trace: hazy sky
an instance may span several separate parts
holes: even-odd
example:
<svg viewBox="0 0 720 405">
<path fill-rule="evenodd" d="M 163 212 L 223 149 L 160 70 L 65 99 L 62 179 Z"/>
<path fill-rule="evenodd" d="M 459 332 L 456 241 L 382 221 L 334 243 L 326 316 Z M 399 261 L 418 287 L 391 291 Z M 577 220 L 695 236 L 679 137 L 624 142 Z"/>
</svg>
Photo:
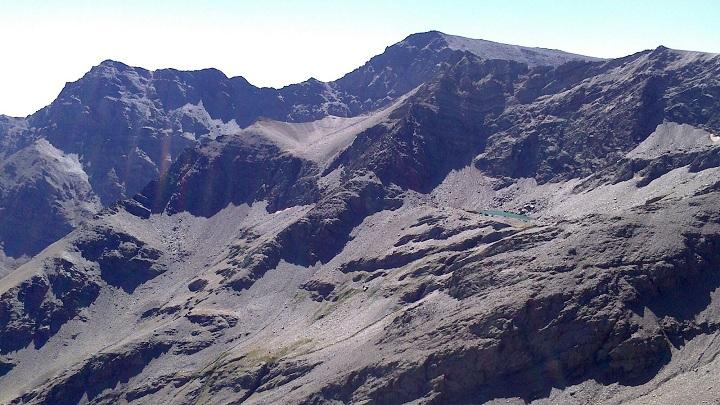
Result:
<svg viewBox="0 0 720 405">
<path fill-rule="evenodd" d="M 451 34 L 530 46 L 541 46 L 601 57 L 618 57 L 662 44 L 674 48 L 720 52 L 720 0 L 587 1 L 565 0 L 552 1 L 470 0 L 316 1 L 142 0 L 107 1 L 99 0 L 0 0 L 0 113 L 19 116 L 30 114 L 53 100 L 67 81 L 77 80 L 92 66 L 107 58 L 152 69 L 167 67 L 186 69 L 217 67 L 229 76 L 242 75 L 255 85 L 278 87 L 313 77 L 326 81 L 338 78 L 411 33 L 435 29 Z"/>
</svg>

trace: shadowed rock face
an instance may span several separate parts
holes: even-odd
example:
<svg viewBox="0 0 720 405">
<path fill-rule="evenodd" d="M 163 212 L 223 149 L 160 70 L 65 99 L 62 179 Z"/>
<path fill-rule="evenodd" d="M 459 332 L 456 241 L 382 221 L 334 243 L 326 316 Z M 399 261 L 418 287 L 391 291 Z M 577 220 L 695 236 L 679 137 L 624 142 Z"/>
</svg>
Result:
<svg viewBox="0 0 720 405">
<path fill-rule="evenodd" d="M 28 393 L 14 403 L 33 403 L 76 404 L 82 400 L 85 395 L 92 401 L 104 390 L 125 382 L 140 373 L 146 364 L 169 350 L 170 345 L 164 342 L 144 342 L 133 346 L 130 350 L 119 353 L 104 353 L 89 360 L 79 368 L 68 371 L 64 377 L 63 383 L 50 388 L 48 392 Z M 134 399 L 133 395 L 128 395 L 127 399 Z"/>
<path fill-rule="evenodd" d="M 97 297 L 100 288 L 91 273 L 82 270 L 73 263 L 56 257 L 44 265 L 45 274 L 33 276 L 16 287 L 4 292 L 2 298 L 3 305 L 0 320 L 2 327 L 2 344 L 0 350 L 3 354 L 20 349 L 34 341 L 36 347 L 41 347 L 66 322 L 76 316 L 81 308 L 86 307 Z"/>
<path fill-rule="evenodd" d="M 140 285 L 162 273 L 165 269 L 158 261 L 163 253 L 135 237 L 107 226 L 97 226 L 72 239 L 73 250 L 80 253 L 81 257 L 73 257 L 73 253 L 60 257 L 54 257 L 41 260 L 40 272 L 31 276 L 14 287 L 3 292 L 0 319 L 2 334 L 0 353 L 4 354 L 23 348 L 33 341 L 36 347 L 41 347 L 68 321 L 79 316 L 81 311 L 93 303 L 104 286 L 115 286 L 130 294 Z"/>
<path fill-rule="evenodd" d="M 96 232 L 75 242 L 75 246 L 83 257 L 98 264 L 101 277 L 109 284 L 121 288 L 131 294 L 137 286 L 155 277 L 164 272 L 163 266 L 156 263 L 163 253 L 159 250 L 149 247 L 143 242 L 130 235 L 118 232 L 112 229 L 99 228 L 94 230 Z"/>
<path fill-rule="evenodd" d="M 208 153 L 204 154 L 196 150 L 190 150 L 180 157 L 168 175 L 150 183 L 135 199 L 144 204 L 154 212 L 167 211 L 173 213 L 187 211 L 195 215 L 210 217 L 229 204 L 251 203 L 255 201 L 268 200 L 270 210 L 284 209 L 290 206 L 309 204 L 317 200 L 319 194 L 315 180 L 318 169 L 310 162 L 284 154 L 275 145 L 247 145 L 236 139 L 223 139 L 213 142 L 205 149 Z"/>
<path fill-rule="evenodd" d="M 0 143 L 5 149 L 2 201 L 15 201 L 18 184 L 39 190 L 62 203 L 46 221 L 58 221 L 85 202 L 84 224 L 0 280 L 0 402 L 17 403 L 231 403 L 480 403 L 495 400 L 544 403 L 697 402 L 720 395 L 702 384 L 720 375 L 717 353 L 720 242 L 719 56 L 661 48 L 606 62 L 555 51 L 507 46 L 430 32 L 411 36 L 334 83 L 311 81 L 281 89 L 261 89 L 212 69 L 194 72 L 145 70 L 107 61 L 64 90 L 57 102 L 25 120 L 0 119 Z M 10 173 L 29 158 L 27 182 Z M 32 143 L 45 149 L 45 160 L 33 161 Z M 134 198 L 108 204 L 133 192 Z"/>
<path fill-rule="evenodd" d="M 13 257 L 36 254 L 50 244 L 68 233 L 77 225 L 90 217 L 101 207 L 76 156 L 65 154 L 44 140 L 39 140 L 0 162 L 0 240 L 7 255 Z"/>
</svg>

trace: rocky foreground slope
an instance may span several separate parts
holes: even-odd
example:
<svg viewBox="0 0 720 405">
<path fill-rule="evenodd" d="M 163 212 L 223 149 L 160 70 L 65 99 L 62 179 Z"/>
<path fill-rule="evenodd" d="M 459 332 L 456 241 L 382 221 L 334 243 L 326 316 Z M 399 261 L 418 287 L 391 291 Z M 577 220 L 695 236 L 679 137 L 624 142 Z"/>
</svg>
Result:
<svg viewBox="0 0 720 405">
<path fill-rule="evenodd" d="M 209 116 L 205 130 L 157 139 L 182 139 L 200 146 L 154 155 L 144 188 L 128 180 L 145 172 L 133 169 L 114 183 L 139 193 L 116 204 L 92 174 L 82 175 L 97 166 L 71 145 L 93 144 L 84 138 L 103 136 L 93 128 L 26 139 L 34 124 L 11 120 L 2 145 L 27 145 L 45 153 L 46 172 L 69 166 L 79 175 L 64 189 L 93 192 L 69 194 L 69 211 L 88 210 L 87 221 L 0 280 L 0 403 L 480 403 L 496 401 L 551 403 L 673 403 L 718 399 L 718 288 L 720 284 L 720 56 L 660 48 L 605 62 L 552 51 L 505 46 L 432 33 L 411 36 L 339 81 L 322 85 L 343 104 L 301 103 L 282 93 L 291 109 L 265 109 L 262 94 L 289 90 L 259 89 L 250 99 L 227 90 L 225 79 L 207 79 L 205 93 L 184 91 L 167 117 Z M 128 68 L 135 74 L 110 73 L 113 82 L 136 74 L 146 89 L 158 88 L 157 73 Z M 176 133 L 172 123 L 160 121 L 142 133 Z M 114 117 L 129 128 L 137 124 L 126 117 Z M 119 69 L 116 63 L 105 63 L 95 70 Z M 126 103 L 130 93 L 119 93 L 118 103 Z M 150 95 L 138 103 L 157 103 Z M 75 120 L 75 127 L 95 121 Z"/>
</svg>

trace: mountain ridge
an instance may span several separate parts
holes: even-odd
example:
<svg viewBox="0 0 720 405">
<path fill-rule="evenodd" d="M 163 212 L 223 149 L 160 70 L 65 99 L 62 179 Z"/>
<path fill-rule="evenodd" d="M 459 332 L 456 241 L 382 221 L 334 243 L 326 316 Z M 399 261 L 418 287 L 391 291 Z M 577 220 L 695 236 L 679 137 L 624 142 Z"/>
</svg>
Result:
<svg viewBox="0 0 720 405">
<path fill-rule="evenodd" d="M 105 181 L 105 169 L 149 172 L 143 185 L 125 188 L 122 201 L 110 204 L 0 280 L 0 403 L 278 402 L 310 403 L 472 403 L 510 400 L 519 403 L 627 402 L 648 403 L 684 394 L 683 401 L 697 402 L 720 396 L 695 370 L 711 379 L 720 374 L 717 357 L 720 220 L 716 206 L 720 195 L 720 57 L 704 54 L 679 54 L 662 47 L 606 62 L 573 61 L 556 66 L 533 66 L 512 60 L 486 59 L 441 47 L 433 33 L 428 46 L 392 46 L 344 80 L 346 102 L 323 98 L 328 87 L 314 82 L 291 90 L 300 107 L 284 110 L 283 103 L 267 102 L 275 119 L 256 117 L 234 104 L 233 87 L 218 72 L 198 75 L 180 72 L 142 73 L 94 80 L 72 89 L 44 115 L 66 119 L 37 128 L 57 150 L 50 166 L 103 168 L 94 174 Z M 140 166 L 109 159 L 132 150 Z M 345 117 L 328 116 L 328 106 L 347 113 Z"/>
<path fill-rule="evenodd" d="M 232 130 L 233 126 L 225 124 L 235 122 L 241 127 L 247 127 L 260 118 L 294 122 L 310 122 L 329 115 L 353 117 L 383 108 L 438 73 L 447 64 L 458 60 L 465 54 L 438 43 L 444 34 L 431 32 L 411 35 L 355 70 L 332 82 L 327 83 L 311 80 L 277 89 L 256 87 L 240 76 L 229 78 L 221 71 L 211 68 L 187 72 L 174 69 L 149 70 L 106 59 L 77 81 L 67 84 L 53 103 L 26 118 L 5 118 L 6 125 L 0 126 L 0 153 L 5 155 L 14 153 L 42 137 L 64 153 L 78 155 L 96 196 L 106 205 L 139 192 L 149 181 L 161 174 L 181 151 L 196 144 L 204 136 L 216 136 L 217 129 Z M 31 244 L 13 254 L 34 254 L 44 245 Z M 67 229 L 68 222 L 58 217 L 58 226 Z M 415 45 L 405 46 L 406 41 Z"/>
</svg>

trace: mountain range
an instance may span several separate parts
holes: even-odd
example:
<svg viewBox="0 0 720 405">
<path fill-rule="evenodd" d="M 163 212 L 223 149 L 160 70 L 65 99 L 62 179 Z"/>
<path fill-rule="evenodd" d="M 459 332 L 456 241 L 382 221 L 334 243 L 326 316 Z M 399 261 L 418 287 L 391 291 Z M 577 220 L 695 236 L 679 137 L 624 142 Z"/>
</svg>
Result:
<svg viewBox="0 0 720 405">
<path fill-rule="evenodd" d="M 326 83 L 313 79 L 279 89 L 258 87 L 214 69 L 187 72 L 169 69 L 151 71 L 106 60 L 64 89 L 52 104 L 25 118 L 0 116 L 0 403 L 481 403 L 506 400 L 518 403 L 694 403 L 719 398 L 718 289 L 720 282 L 720 55 L 660 48 L 609 60 L 540 48 L 529 48 L 430 32 L 411 35 L 340 79 Z"/>
</svg>

